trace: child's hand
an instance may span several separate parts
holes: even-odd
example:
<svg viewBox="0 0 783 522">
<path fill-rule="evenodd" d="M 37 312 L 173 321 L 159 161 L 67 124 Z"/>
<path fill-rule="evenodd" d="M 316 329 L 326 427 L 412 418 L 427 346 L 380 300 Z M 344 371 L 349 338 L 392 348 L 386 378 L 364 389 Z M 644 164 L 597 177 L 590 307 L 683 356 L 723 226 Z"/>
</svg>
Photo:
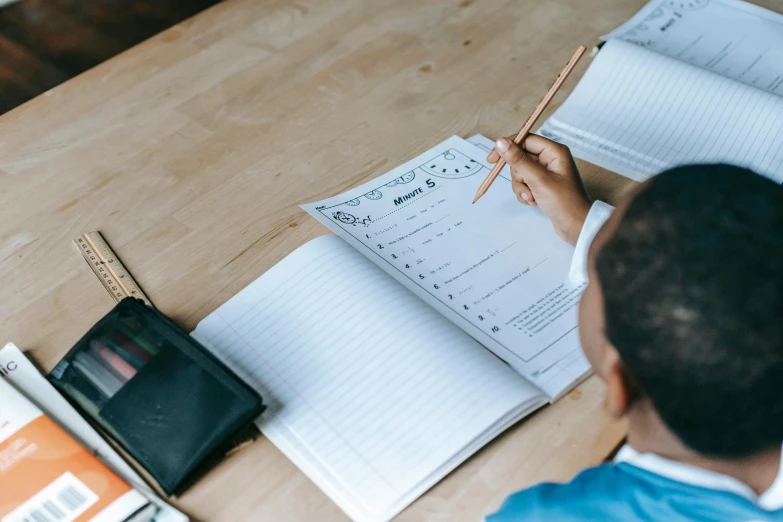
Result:
<svg viewBox="0 0 783 522">
<path fill-rule="evenodd" d="M 531 134 L 522 143 L 524 151 L 510 139 L 502 138 L 497 141 L 495 149 L 490 153 L 487 159 L 490 163 L 495 163 L 501 157 L 510 165 L 512 176 L 512 187 L 520 202 L 527 205 L 539 206 L 544 214 L 550 219 L 557 234 L 568 243 L 575 245 L 591 205 L 590 199 L 585 189 L 571 154 L 567 147 L 537 135 Z"/>
</svg>

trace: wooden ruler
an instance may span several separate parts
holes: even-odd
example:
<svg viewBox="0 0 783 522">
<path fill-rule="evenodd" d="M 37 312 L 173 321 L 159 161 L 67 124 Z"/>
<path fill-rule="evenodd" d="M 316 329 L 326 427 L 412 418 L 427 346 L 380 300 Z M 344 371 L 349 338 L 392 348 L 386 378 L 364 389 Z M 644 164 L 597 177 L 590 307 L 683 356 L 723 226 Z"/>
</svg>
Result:
<svg viewBox="0 0 783 522">
<path fill-rule="evenodd" d="M 118 302 L 127 297 L 133 297 L 143 300 L 146 305 L 153 306 L 150 301 L 99 232 L 93 231 L 82 235 L 72 240 L 77 247 L 87 263 L 114 300 Z"/>
</svg>

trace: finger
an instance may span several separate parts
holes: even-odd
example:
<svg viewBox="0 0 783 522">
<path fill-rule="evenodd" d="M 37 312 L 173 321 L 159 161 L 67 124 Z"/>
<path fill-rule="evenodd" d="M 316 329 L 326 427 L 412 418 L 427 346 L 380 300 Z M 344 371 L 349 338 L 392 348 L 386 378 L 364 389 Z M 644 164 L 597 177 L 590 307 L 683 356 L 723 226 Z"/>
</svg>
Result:
<svg viewBox="0 0 783 522">
<path fill-rule="evenodd" d="M 500 158 L 500 154 L 494 149 L 487 157 L 487 162 L 491 164 L 495 164 Z M 539 156 L 535 154 L 526 153 L 530 158 L 534 162 L 539 163 Z"/>
<path fill-rule="evenodd" d="M 513 168 L 518 167 L 523 167 L 530 161 L 520 147 L 511 140 L 504 138 L 499 138 L 496 143 L 495 149 L 506 162 L 508 164 Z"/>
<path fill-rule="evenodd" d="M 540 159 L 538 155 L 536 154 L 531 153 L 527 151 L 525 151 L 525 153 L 532 161 L 536 163 L 540 163 Z"/>
<path fill-rule="evenodd" d="M 545 174 L 545 170 L 527 154 L 523 151 L 512 141 L 501 138 L 496 142 L 496 147 L 503 158 L 511 167 L 512 179 L 519 182 L 539 184 L 544 181 L 540 178 Z"/>
<path fill-rule="evenodd" d="M 520 193 L 517 197 L 518 202 L 528 206 L 537 206 L 537 202 L 534 200 L 525 199 L 525 195 L 524 193 Z"/>
<path fill-rule="evenodd" d="M 529 134 L 523 142 L 523 148 L 530 153 L 538 155 L 538 162 L 547 169 L 560 174 L 565 174 L 572 163 L 572 157 L 569 148 L 564 145 L 535 134 Z"/>
<path fill-rule="evenodd" d="M 528 205 L 536 206 L 536 202 L 535 198 L 530 188 L 526 184 L 512 181 L 512 188 L 519 202 Z"/>
<path fill-rule="evenodd" d="M 548 139 L 536 134 L 531 133 L 526 136 L 522 143 L 524 150 L 530 153 L 540 155 L 547 151 L 554 151 L 558 148 L 560 144 L 552 140 Z"/>
<path fill-rule="evenodd" d="M 501 157 L 496 148 L 493 148 L 493 149 L 488 156 L 487 159 L 488 162 L 493 164 L 497 162 L 500 157 Z M 513 140 L 513 136 L 507 136 L 506 139 L 511 140 L 509 141 Z"/>
</svg>

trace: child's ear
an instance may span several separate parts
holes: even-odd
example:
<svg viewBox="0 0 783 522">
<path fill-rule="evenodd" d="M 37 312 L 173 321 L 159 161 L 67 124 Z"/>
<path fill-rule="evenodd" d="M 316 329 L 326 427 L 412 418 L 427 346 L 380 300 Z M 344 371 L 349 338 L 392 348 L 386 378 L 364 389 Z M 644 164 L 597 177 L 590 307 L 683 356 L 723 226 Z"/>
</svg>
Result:
<svg viewBox="0 0 783 522">
<path fill-rule="evenodd" d="M 608 370 L 605 377 L 606 389 L 605 402 L 604 407 L 607 414 L 611 417 L 617 419 L 623 417 L 628 411 L 633 399 L 633 391 L 631 387 L 630 382 L 620 362 L 619 358 L 612 358 L 614 359 L 608 366 Z"/>
</svg>

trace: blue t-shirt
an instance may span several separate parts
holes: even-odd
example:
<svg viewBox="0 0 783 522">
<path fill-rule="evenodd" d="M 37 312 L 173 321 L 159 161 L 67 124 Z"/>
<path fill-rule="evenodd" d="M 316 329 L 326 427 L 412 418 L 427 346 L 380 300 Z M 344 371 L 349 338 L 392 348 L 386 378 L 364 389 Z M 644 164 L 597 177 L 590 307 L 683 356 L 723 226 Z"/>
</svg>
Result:
<svg viewBox="0 0 783 522">
<path fill-rule="evenodd" d="M 545 483 L 516 493 L 508 497 L 498 512 L 487 517 L 487 522 L 508 522 L 631 521 L 702 522 L 783 521 L 783 509 L 766 511 L 748 499 L 735 493 L 710 489 L 673 480 L 627 463 L 622 462 L 615 464 L 606 464 L 586 470 L 575 477 L 570 483 L 564 484 Z"/>
</svg>

